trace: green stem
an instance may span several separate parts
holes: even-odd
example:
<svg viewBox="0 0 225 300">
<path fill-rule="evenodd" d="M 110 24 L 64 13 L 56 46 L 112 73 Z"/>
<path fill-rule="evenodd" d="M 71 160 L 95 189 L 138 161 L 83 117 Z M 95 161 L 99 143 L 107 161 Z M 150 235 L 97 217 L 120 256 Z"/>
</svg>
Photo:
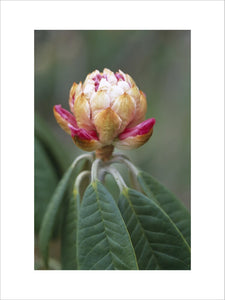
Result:
<svg viewBox="0 0 225 300">
<path fill-rule="evenodd" d="M 106 173 L 108 173 L 112 175 L 116 182 L 121 192 L 125 189 L 123 188 L 127 188 L 127 186 L 119 172 L 113 167 L 111 166 L 106 166 L 102 171 Z"/>
<path fill-rule="evenodd" d="M 88 177 L 90 177 L 91 172 L 87 170 L 82 172 L 77 176 L 74 186 L 74 189 L 78 191 L 79 193 L 80 186 L 82 182 L 85 178 L 86 177 L 90 176 Z"/>
<path fill-rule="evenodd" d="M 124 163 L 132 173 L 136 176 L 138 175 L 139 171 L 139 169 L 133 164 L 131 162 L 128 158 L 125 157 L 127 156 L 121 155 L 117 155 L 113 157 L 109 162 L 110 163 Z"/>
<path fill-rule="evenodd" d="M 75 168 L 80 161 L 84 159 L 89 160 L 92 162 L 94 158 L 94 154 L 83 154 L 79 156 L 74 160 L 74 162 L 72 164 L 72 168 Z"/>
<path fill-rule="evenodd" d="M 102 164 L 103 163 L 101 159 L 95 159 L 92 165 L 91 172 L 91 182 L 96 181 L 94 180 L 98 179 L 99 168 Z"/>
<path fill-rule="evenodd" d="M 133 184 L 135 189 L 136 189 L 140 190 L 140 186 L 137 180 L 137 176 L 139 172 L 138 168 L 132 164 L 130 160 L 124 155 L 120 155 L 114 155 L 112 159 L 108 162 L 108 164 L 117 163 L 122 163 L 126 165 L 130 173 Z"/>
</svg>

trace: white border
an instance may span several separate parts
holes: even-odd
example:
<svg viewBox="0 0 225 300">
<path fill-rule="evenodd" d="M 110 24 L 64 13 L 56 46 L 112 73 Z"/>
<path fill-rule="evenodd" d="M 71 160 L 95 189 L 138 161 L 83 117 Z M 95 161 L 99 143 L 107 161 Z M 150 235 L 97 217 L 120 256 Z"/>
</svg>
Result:
<svg viewBox="0 0 225 300">
<path fill-rule="evenodd" d="M 82 2 L 74 1 L 23 1 L 3 1 L 1 5 L 1 42 L 2 46 L 1 55 L 2 70 L 1 93 L 2 180 L 1 187 L 1 237 L 2 299 L 179 299 L 223 299 L 224 273 L 224 194 L 223 151 L 224 73 L 224 1 L 113 1 L 86 1 Z M 192 208 L 192 271 L 148 271 L 128 272 L 43 271 L 33 271 L 33 93 L 33 29 L 190 29 L 192 40 Z"/>
</svg>

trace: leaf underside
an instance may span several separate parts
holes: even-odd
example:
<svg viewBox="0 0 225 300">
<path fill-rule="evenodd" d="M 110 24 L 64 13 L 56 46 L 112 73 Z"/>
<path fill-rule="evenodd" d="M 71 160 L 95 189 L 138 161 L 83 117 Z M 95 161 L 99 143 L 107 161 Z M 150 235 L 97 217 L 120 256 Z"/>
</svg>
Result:
<svg viewBox="0 0 225 300">
<path fill-rule="evenodd" d="M 35 203 L 35 232 L 38 233 L 40 229 L 41 223 L 47 207 L 50 199 L 56 187 L 58 182 L 58 178 L 55 172 L 54 166 L 52 164 L 42 144 L 39 139 L 35 136 L 35 197 L 34 195 Z"/>
<path fill-rule="evenodd" d="M 151 199 L 136 191 L 131 189 L 127 189 L 120 196 L 118 204 L 120 210 L 128 229 L 135 251 L 139 267 L 139 269 L 146 270 L 186 270 L 190 269 L 190 248 L 180 231 L 165 212 Z"/>
<path fill-rule="evenodd" d="M 73 171 L 73 167 L 71 166 L 64 175 L 60 182 L 59 183 L 51 199 L 43 219 L 40 231 L 39 240 L 40 244 L 40 248 L 44 261 L 44 263 L 47 267 L 48 263 L 48 246 L 50 239 L 51 238 L 54 226 L 60 207 L 62 203 L 65 198 L 68 186 L 70 182 Z"/>
<path fill-rule="evenodd" d="M 133 247 L 127 230 L 119 210 L 112 196 L 100 182 L 96 181 L 90 185 L 85 192 L 80 209 L 78 225 L 78 253 L 79 269 L 100 270 L 134 270 L 138 268 L 136 259 Z"/>
</svg>

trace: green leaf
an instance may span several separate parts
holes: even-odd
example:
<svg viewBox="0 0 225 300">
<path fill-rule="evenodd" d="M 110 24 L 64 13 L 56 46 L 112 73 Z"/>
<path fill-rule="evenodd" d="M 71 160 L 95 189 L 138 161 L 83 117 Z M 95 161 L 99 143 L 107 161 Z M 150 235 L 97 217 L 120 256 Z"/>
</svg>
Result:
<svg viewBox="0 0 225 300">
<path fill-rule="evenodd" d="M 157 203 L 168 215 L 178 228 L 186 240 L 190 246 L 190 214 L 181 202 L 170 192 L 162 185 L 158 182 L 150 175 L 142 171 L 140 171 L 137 178 L 145 194 Z"/>
<path fill-rule="evenodd" d="M 138 269 L 134 250 L 127 230 L 119 210 L 112 196 L 100 182 L 97 181 L 89 185 L 85 193 L 81 204 L 78 225 L 78 261 L 79 269 L 98 270 L 112 269 L 127 270 L 133 270 Z"/>
<path fill-rule="evenodd" d="M 56 260 L 52 258 L 50 258 L 49 261 L 49 270 L 60 270 L 61 268 L 61 267 L 60 263 Z M 37 258 L 36 259 L 34 266 L 34 269 L 37 270 L 45 270 L 45 266 L 43 265 L 43 261 L 41 259 Z"/>
<path fill-rule="evenodd" d="M 77 247 L 76 243 L 77 237 L 77 224 L 80 199 L 78 192 L 75 189 L 72 194 L 68 199 L 68 200 L 65 206 L 64 217 L 62 226 L 61 249 L 61 257 L 62 269 L 65 270 L 76 270 L 77 268 Z"/>
<path fill-rule="evenodd" d="M 183 270 L 190 269 L 190 250 L 189 246 L 179 230 L 169 217 L 155 201 L 132 189 L 125 189 L 120 196 L 118 205 L 128 229 L 135 251 L 138 263 L 140 269 L 161 270 Z"/>
<path fill-rule="evenodd" d="M 52 235 L 55 222 L 62 203 L 65 198 L 66 194 L 71 178 L 74 169 L 73 164 L 67 171 L 59 183 L 54 193 L 48 206 L 41 225 L 39 240 L 40 242 L 40 248 L 44 261 L 45 265 L 48 266 L 48 247 L 49 241 Z"/>
<path fill-rule="evenodd" d="M 55 169 L 50 160 L 48 155 L 45 150 L 45 149 L 39 139 L 35 136 L 35 232 L 38 233 L 40 229 L 41 224 L 43 217 L 52 195 L 58 183 L 58 178 L 55 172 Z"/>
<path fill-rule="evenodd" d="M 47 123 L 37 114 L 35 114 L 35 135 L 41 142 L 52 163 L 53 164 L 58 176 L 58 178 L 60 178 L 67 168 L 70 162 L 69 157 L 65 151 L 65 149 L 62 144 L 55 136 L 51 129 L 49 127 Z"/>
<path fill-rule="evenodd" d="M 42 119 L 39 115 L 35 114 L 35 234 L 39 233 L 40 228 L 43 217 L 54 191 L 59 181 L 69 164 L 68 160 L 68 156 L 64 151 L 64 149 L 57 139 L 55 137 L 49 127 Z M 59 231 L 59 221 L 61 216 L 59 214 L 59 219 L 56 223 L 54 230 L 53 236 L 54 238 L 58 235 Z"/>
</svg>

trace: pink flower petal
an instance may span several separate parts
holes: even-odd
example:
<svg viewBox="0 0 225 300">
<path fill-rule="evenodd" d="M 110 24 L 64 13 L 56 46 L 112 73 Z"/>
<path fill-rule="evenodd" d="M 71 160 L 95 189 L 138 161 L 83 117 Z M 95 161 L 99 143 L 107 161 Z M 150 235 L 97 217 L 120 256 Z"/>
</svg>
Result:
<svg viewBox="0 0 225 300">
<path fill-rule="evenodd" d="M 54 108 L 55 112 L 58 113 L 61 118 L 65 121 L 70 124 L 74 127 L 77 127 L 77 123 L 75 117 L 69 112 L 61 107 L 61 105 L 55 105 Z"/>
<path fill-rule="evenodd" d="M 72 138 L 74 138 L 76 136 L 83 140 L 99 140 L 97 135 L 96 131 L 90 130 L 92 131 L 87 131 L 86 129 L 75 127 L 69 124 L 68 126 L 70 129 Z"/>
<path fill-rule="evenodd" d="M 125 139 L 129 137 L 134 137 L 138 135 L 143 135 L 148 133 L 153 127 L 155 123 L 155 119 L 153 118 L 152 118 L 144 121 L 136 126 L 132 128 L 126 128 L 119 136 L 119 140 L 121 140 Z"/>
<path fill-rule="evenodd" d="M 73 140 L 76 145 L 80 148 L 85 151 L 94 151 L 102 147 L 102 145 L 99 140 L 97 135 L 96 131 L 91 130 L 91 131 L 86 130 L 86 129 L 74 127 L 71 125 L 67 126 L 69 127 L 71 134 Z"/>
<path fill-rule="evenodd" d="M 155 119 L 152 118 L 147 120 L 132 128 L 126 129 L 123 133 L 119 135 L 119 139 L 115 140 L 113 144 L 116 148 L 125 150 L 138 148 L 147 142 L 151 136 L 153 132 L 153 127 L 155 123 Z"/>
<path fill-rule="evenodd" d="M 115 76 L 117 79 L 118 82 L 121 78 L 124 82 L 125 80 L 122 74 L 118 72 L 117 73 L 116 71 Z"/>
<path fill-rule="evenodd" d="M 98 89 L 100 84 L 101 79 L 103 78 L 107 80 L 107 76 L 105 74 L 101 75 L 102 74 L 96 74 L 98 75 L 94 75 L 96 76 L 91 79 L 94 81 L 95 87 L 95 91 L 96 93 Z"/>
</svg>

